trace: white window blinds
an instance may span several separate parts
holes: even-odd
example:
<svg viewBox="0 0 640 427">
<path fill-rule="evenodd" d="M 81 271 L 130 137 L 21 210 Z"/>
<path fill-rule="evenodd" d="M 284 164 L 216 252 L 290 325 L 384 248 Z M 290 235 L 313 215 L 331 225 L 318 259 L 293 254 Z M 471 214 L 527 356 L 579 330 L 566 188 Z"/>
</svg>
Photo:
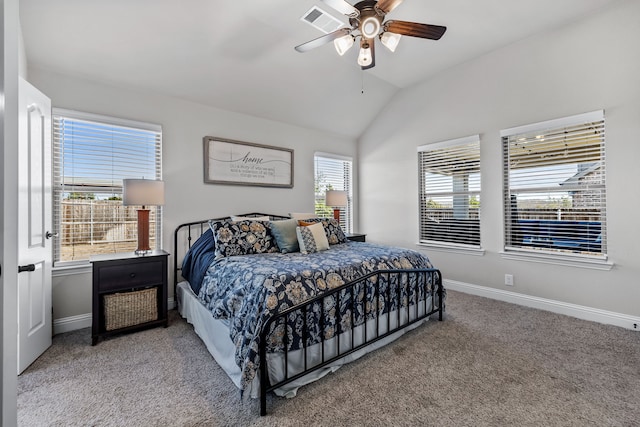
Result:
<svg viewBox="0 0 640 427">
<path fill-rule="evenodd" d="M 54 108 L 53 114 L 54 184 L 54 222 L 59 234 L 54 250 L 54 264 L 86 261 L 92 254 L 111 253 L 135 250 L 137 245 L 137 206 L 122 206 L 122 185 L 125 178 L 161 179 L 161 143 L 162 135 L 160 126 Z M 161 207 L 152 207 L 150 222 L 150 243 L 152 247 L 161 247 Z"/>
<path fill-rule="evenodd" d="M 344 231 L 348 233 L 352 232 L 353 222 L 352 183 L 352 163 L 351 159 L 331 154 L 318 153 L 314 156 L 315 174 L 315 213 L 320 216 L 325 217 L 333 217 L 333 213 L 334 207 L 325 205 L 325 195 L 327 190 L 335 190 L 346 191 L 348 196 L 347 206 L 341 207 L 337 207 L 340 211 L 340 224 Z"/>
<path fill-rule="evenodd" d="M 504 172 L 505 234 L 505 249 L 593 256 L 603 256 L 606 246 L 605 134 L 604 111 L 597 111 L 579 115 L 502 131 Z"/>
<path fill-rule="evenodd" d="M 480 196 L 481 186 L 480 163 L 480 142 L 478 134 L 473 136 L 426 145 L 418 147 L 419 179 L 420 229 L 419 241 L 422 243 L 480 248 Z"/>
</svg>

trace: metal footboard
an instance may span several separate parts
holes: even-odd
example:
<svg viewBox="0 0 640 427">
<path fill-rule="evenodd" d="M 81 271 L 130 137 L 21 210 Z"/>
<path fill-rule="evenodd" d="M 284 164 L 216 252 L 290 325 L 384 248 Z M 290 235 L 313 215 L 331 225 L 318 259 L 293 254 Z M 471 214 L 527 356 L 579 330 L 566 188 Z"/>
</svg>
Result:
<svg viewBox="0 0 640 427">
<path fill-rule="evenodd" d="M 443 314 L 443 294 L 442 279 L 439 269 L 404 269 L 376 271 L 280 312 L 268 320 L 261 329 L 259 350 L 260 362 L 260 395 L 261 415 L 266 415 L 266 397 L 267 393 L 281 387 L 387 337 L 396 332 L 437 313 L 441 322 Z M 267 367 L 267 348 L 269 339 L 281 334 L 284 363 L 284 378 L 276 383 L 270 384 Z M 290 354 L 294 350 L 303 357 L 303 367 L 300 371 L 289 374 Z M 289 340 L 289 329 L 301 324 L 302 333 L 301 344 L 292 350 Z M 340 311 L 340 298 L 349 298 L 351 306 L 346 310 L 350 315 Z M 325 325 L 332 321 L 337 325 L 333 334 L 326 338 Z M 308 317 L 319 314 L 319 340 L 318 342 L 318 325 L 310 324 Z M 315 346 L 314 355 L 309 362 L 308 353 L 311 346 Z M 326 306 L 338 307 L 332 314 L 327 313 Z M 331 351 L 325 351 L 326 345 L 332 339 Z M 312 329 L 316 331 L 315 340 L 311 339 Z M 362 314 L 358 324 L 356 312 Z M 341 346 L 344 337 L 348 341 Z M 373 332 L 367 331 L 374 328 Z"/>
</svg>

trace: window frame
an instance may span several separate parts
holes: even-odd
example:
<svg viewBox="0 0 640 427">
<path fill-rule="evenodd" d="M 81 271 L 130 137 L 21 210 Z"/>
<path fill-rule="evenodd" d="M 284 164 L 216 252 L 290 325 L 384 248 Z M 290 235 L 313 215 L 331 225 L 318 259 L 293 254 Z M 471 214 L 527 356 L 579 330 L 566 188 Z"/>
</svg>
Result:
<svg viewBox="0 0 640 427">
<path fill-rule="evenodd" d="M 506 129 L 500 131 L 503 168 L 503 254 L 504 258 L 609 270 L 613 264 L 608 262 L 607 245 L 606 186 L 606 162 L 605 155 L 606 143 L 604 110 L 590 112 Z M 594 250 L 579 251 L 561 247 L 554 242 L 542 247 L 538 247 L 526 238 L 518 245 L 518 238 L 522 239 L 526 231 L 520 224 L 516 233 L 513 223 L 515 217 L 519 222 L 524 220 L 520 215 L 520 207 L 513 208 L 514 197 L 540 193 L 556 194 L 571 193 L 571 209 L 564 215 L 577 215 L 574 211 L 579 210 L 573 205 L 575 193 L 587 197 L 592 190 L 597 190 L 600 203 L 592 209 L 598 209 L 601 237 L 600 253 Z M 569 146 L 565 155 L 567 161 L 550 160 L 546 162 L 535 160 L 536 156 L 543 159 L 546 153 L 540 154 L 540 150 L 548 143 L 550 148 L 560 134 L 573 136 L 572 132 L 578 132 L 593 126 L 598 133 L 599 149 L 595 143 L 586 143 L 573 147 Z M 575 165 L 576 169 L 575 175 L 566 180 L 572 180 L 572 187 L 559 187 L 550 182 L 545 185 L 545 179 L 541 173 L 546 167 L 550 173 L 558 173 L 553 168 L 567 170 Z M 559 220 L 549 220 L 549 227 L 557 227 L 563 235 L 577 239 L 589 236 L 588 225 L 580 225 L 581 220 L 577 220 L 579 225 L 561 224 Z M 537 134 L 535 138 L 541 140 L 540 147 L 533 145 L 537 151 L 526 157 L 509 154 L 519 141 L 536 141 L 526 138 L 532 134 Z M 598 185 L 581 184 L 573 177 L 578 177 L 587 170 L 588 164 L 593 164 L 594 170 L 598 172 L 600 181 Z M 585 161 L 579 157 L 580 150 L 584 151 L 587 158 L 599 152 L 599 156 L 595 162 Z M 509 165 L 525 162 L 528 168 L 523 168 L 519 178 L 513 171 L 517 170 Z M 562 218 L 562 208 L 559 208 L 558 218 Z M 522 177 L 529 174 L 531 177 L 529 181 Z M 531 232 L 535 234 L 534 224 Z"/>
<path fill-rule="evenodd" d="M 314 214 L 333 217 L 333 207 L 325 207 L 331 210 L 331 214 L 328 214 L 325 209 L 318 210 L 318 201 L 322 201 L 322 205 L 324 205 L 324 192 L 320 193 L 316 193 L 318 185 L 318 159 L 323 159 L 329 161 L 343 162 L 348 164 L 348 176 L 344 177 L 343 188 L 331 188 L 337 190 L 347 191 L 348 200 L 348 204 L 345 208 L 341 208 L 341 226 L 346 233 L 353 233 L 354 214 L 353 191 L 353 157 L 323 152 L 314 152 Z"/>
<path fill-rule="evenodd" d="M 54 165 L 52 169 L 53 197 L 53 213 L 54 227 L 60 237 L 54 240 L 53 261 L 54 270 L 61 271 L 86 267 L 90 265 L 88 257 L 75 260 L 61 260 L 62 237 L 61 228 L 62 214 L 61 214 L 63 195 L 70 192 L 72 184 L 64 184 L 62 175 L 64 166 L 63 154 L 60 145 L 62 141 L 56 127 L 60 120 L 65 119 L 111 126 L 118 128 L 149 132 L 154 134 L 153 154 L 154 172 L 155 176 L 144 178 L 162 180 L 162 129 L 161 125 L 96 114 L 60 108 L 52 108 L 52 148 Z M 162 249 L 163 242 L 162 229 L 163 211 L 162 206 L 149 206 L 151 217 L 155 224 L 153 229 L 155 233 L 155 249 Z M 113 184 L 113 177 L 110 177 L 111 184 L 104 187 L 88 186 L 87 190 L 77 192 L 89 192 L 122 196 L 122 184 Z M 131 172 L 130 176 L 122 176 L 126 178 L 140 178 L 142 177 Z M 132 241 L 131 246 L 135 249 L 136 242 Z M 120 252 L 115 250 L 115 240 L 113 253 Z M 142 167 L 138 172 L 143 171 Z"/>
<path fill-rule="evenodd" d="M 480 145 L 480 134 L 463 137 L 427 144 L 417 147 L 418 167 L 418 245 L 444 251 L 483 255 L 481 232 L 481 201 L 482 183 Z M 442 190 L 444 183 L 440 178 L 429 189 L 427 173 L 427 169 L 446 169 L 457 159 L 453 157 L 460 154 L 472 154 L 464 158 L 473 165 L 471 173 L 466 173 L 464 178 L 456 181 L 451 172 L 451 190 Z M 430 219 L 428 201 L 433 201 L 433 197 L 438 198 L 451 198 L 451 217 Z M 436 238 L 446 233 L 438 231 L 444 218 L 451 223 L 445 226 L 452 227 L 457 230 L 453 238 L 448 240 Z M 477 232 L 474 224 L 464 224 L 460 221 L 473 220 L 474 213 L 477 217 Z M 477 196 L 477 213 L 474 212 L 470 205 L 471 200 Z M 425 154 L 431 152 L 439 153 L 429 162 Z M 463 214 L 464 218 L 455 218 L 456 210 L 460 214 L 460 206 L 464 210 Z M 477 174 L 477 179 L 469 180 L 472 174 Z M 452 171 L 444 170 L 443 176 Z M 473 186 L 478 188 L 470 189 L 470 181 Z M 436 234 L 429 235 L 428 230 Z"/>
</svg>

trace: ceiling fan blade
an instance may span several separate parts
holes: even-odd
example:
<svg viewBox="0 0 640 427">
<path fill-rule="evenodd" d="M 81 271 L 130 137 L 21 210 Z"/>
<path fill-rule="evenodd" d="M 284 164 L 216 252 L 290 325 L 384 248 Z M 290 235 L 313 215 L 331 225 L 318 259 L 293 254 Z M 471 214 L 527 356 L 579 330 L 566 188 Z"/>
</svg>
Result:
<svg viewBox="0 0 640 427">
<path fill-rule="evenodd" d="M 373 68 L 375 65 L 375 44 L 373 40 L 370 40 L 369 45 L 370 45 L 371 55 L 371 62 L 369 65 L 365 66 L 361 66 L 362 71 L 363 70 L 367 70 Z"/>
<path fill-rule="evenodd" d="M 347 28 L 343 28 L 322 36 L 302 44 L 295 47 L 295 50 L 299 52 L 306 52 L 313 49 L 328 43 L 334 40 L 347 35 L 351 33 L 351 29 Z"/>
<path fill-rule="evenodd" d="M 326 4 L 345 15 L 354 18 L 360 15 L 360 11 L 350 4 L 343 0 L 321 0 Z"/>
<path fill-rule="evenodd" d="M 376 8 L 381 11 L 387 14 L 393 10 L 400 4 L 401 4 L 403 0 L 379 0 L 377 3 Z"/>
<path fill-rule="evenodd" d="M 435 40 L 439 40 L 445 32 L 447 28 L 443 26 L 423 24 L 404 21 L 396 21 L 392 20 L 384 23 L 384 31 L 409 36 Z"/>
</svg>

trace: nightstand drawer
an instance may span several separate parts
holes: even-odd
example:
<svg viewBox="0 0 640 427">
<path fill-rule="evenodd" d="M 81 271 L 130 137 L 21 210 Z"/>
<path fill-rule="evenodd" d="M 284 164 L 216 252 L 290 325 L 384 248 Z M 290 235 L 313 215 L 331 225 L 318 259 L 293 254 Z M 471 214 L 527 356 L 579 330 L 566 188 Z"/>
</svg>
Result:
<svg viewBox="0 0 640 427">
<path fill-rule="evenodd" d="M 148 261 L 140 263 L 131 263 L 112 265 L 99 266 L 98 275 L 100 291 L 114 290 L 131 288 L 145 284 L 146 285 L 159 284 L 163 283 L 164 278 L 163 263 L 160 259 L 156 261 Z"/>
</svg>

